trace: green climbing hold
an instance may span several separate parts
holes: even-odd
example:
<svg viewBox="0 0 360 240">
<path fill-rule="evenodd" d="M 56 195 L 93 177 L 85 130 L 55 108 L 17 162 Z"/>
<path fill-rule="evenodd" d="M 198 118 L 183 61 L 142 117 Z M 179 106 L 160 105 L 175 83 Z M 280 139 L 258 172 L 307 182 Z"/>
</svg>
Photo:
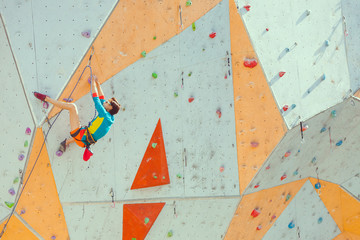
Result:
<svg viewBox="0 0 360 240">
<path fill-rule="evenodd" d="M 28 147 L 28 142 L 27 139 L 24 143 L 24 147 Z"/>
<path fill-rule="evenodd" d="M 146 51 L 141 52 L 141 55 L 144 57 L 146 57 Z"/>
<path fill-rule="evenodd" d="M 152 72 L 152 77 L 156 79 L 157 78 L 157 74 L 154 72 L 153 74 Z"/>
<path fill-rule="evenodd" d="M 153 176 L 154 180 L 155 179 L 159 178 L 157 176 Z"/>
<path fill-rule="evenodd" d="M 152 148 L 156 148 L 157 144 L 158 143 L 152 143 Z"/>
<path fill-rule="evenodd" d="M 192 72 L 189 72 L 188 76 L 190 77 L 192 74 Z"/>
<path fill-rule="evenodd" d="M 165 176 L 163 176 L 163 179 L 165 179 Z"/>
<path fill-rule="evenodd" d="M 336 110 L 333 110 L 331 113 L 331 115 L 333 118 L 336 117 Z"/>
<path fill-rule="evenodd" d="M 191 6 L 192 5 L 192 1 L 191 0 L 187 0 L 186 5 L 187 6 Z"/>
<path fill-rule="evenodd" d="M 19 182 L 19 177 L 17 177 L 13 180 L 13 184 L 15 184 Z"/>
<path fill-rule="evenodd" d="M 289 194 L 287 194 L 286 199 L 287 202 L 291 197 L 291 195 Z"/>
<path fill-rule="evenodd" d="M 196 22 L 192 23 L 192 30 L 195 31 L 196 30 L 196 26 L 195 23 Z"/>
<path fill-rule="evenodd" d="M 176 92 L 174 92 L 174 97 L 178 97 L 178 93 Z"/>
<path fill-rule="evenodd" d="M 182 178 L 182 175 L 180 174 L 175 175 L 178 177 L 176 178 L 180 178 L 178 179 Z"/>
<path fill-rule="evenodd" d="M 132 238 L 132 240 L 138 240 L 136 238 Z"/>
<path fill-rule="evenodd" d="M 167 235 L 168 237 L 172 237 L 173 236 L 173 232 L 174 231 L 170 230 Z"/>
<path fill-rule="evenodd" d="M 158 38 L 155 36 L 154 35 L 153 40 L 156 40 Z"/>
<path fill-rule="evenodd" d="M 5 201 L 5 205 L 10 208 L 12 208 L 14 205 L 14 203 L 8 202 Z"/>
<path fill-rule="evenodd" d="M 146 217 L 144 221 L 145 224 L 149 223 L 150 219 L 149 221 L 149 218 Z"/>
</svg>

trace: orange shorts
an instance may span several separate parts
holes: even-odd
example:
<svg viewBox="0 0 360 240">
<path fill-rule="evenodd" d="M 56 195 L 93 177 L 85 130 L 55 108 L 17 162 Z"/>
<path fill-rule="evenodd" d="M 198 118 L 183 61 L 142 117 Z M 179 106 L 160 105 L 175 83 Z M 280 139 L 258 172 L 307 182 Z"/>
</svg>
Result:
<svg viewBox="0 0 360 240">
<path fill-rule="evenodd" d="M 85 147 L 84 141 L 83 143 L 82 140 L 81 140 L 86 130 L 85 128 L 78 128 L 70 132 L 70 134 L 73 138 L 78 146 L 79 146 L 83 148 Z"/>
</svg>

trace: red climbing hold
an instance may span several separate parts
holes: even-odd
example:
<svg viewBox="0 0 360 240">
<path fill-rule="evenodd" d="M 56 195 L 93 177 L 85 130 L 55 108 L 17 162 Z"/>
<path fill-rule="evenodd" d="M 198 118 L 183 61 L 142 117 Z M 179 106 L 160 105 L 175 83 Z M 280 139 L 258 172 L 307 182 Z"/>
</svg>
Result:
<svg viewBox="0 0 360 240">
<path fill-rule="evenodd" d="M 291 154 L 291 152 L 289 151 L 285 153 L 284 157 L 289 157 Z"/>
<path fill-rule="evenodd" d="M 190 97 L 188 100 L 189 104 L 190 103 L 194 101 L 194 97 Z"/>
<path fill-rule="evenodd" d="M 257 184 L 253 187 L 256 188 L 260 187 L 259 186 L 259 184 Z"/>
<path fill-rule="evenodd" d="M 266 27 L 266 31 L 269 31 L 268 27 L 267 29 Z"/>
<path fill-rule="evenodd" d="M 261 213 L 259 209 L 255 208 L 251 213 L 251 216 L 255 218 L 256 217 Z"/>
<path fill-rule="evenodd" d="M 222 114 L 220 109 L 219 108 L 216 112 L 216 114 L 217 114 L 220 119 Z"/>
<path fill-rule="evenodd" d="M 285 73 L 286 72 L 279 72 L 279 77 L 283 77 Z"/>
<path fill-rule="evenodd" d="M 285 173 L 282 177 L 281 175 L 281 179 L 280 177 L 281 181 L 285 179 L 286 179 L 287 175 Z"/>
<path fill-rule="evenodd" d="M 216 36 L 216 32 L 211 32 L 213 33 L 209 34 L 210 39 L 211 38 L 215 38 Z"/>
<path fill-rule="evenodd" d="M 123 204 L 123 230 L 122 239 L 127 239 L 132 240 L 130 239 L 142 240 L 146 238 L 146 236 L 166 203 L 145 203 L 143 204 Z"/>
<path fill-rule="evenodd" d="M 255 68 L 253 67 L 257 66 L 257 60 L 255 59 L 250 59 L 246 58 L 244 61 L 243 65 L 246 67 L 251 68 Z"/>
<path fill-rule="evenodd" d="M 144 188 L 162 185 L 168 184 L 170 183 L 166 156 L 162 130 L 161 122 L 159 118 L 157 125 L 153 134 L 150 140 L 147 148 L 141 163 L 131 187 L 131 189 L 135 189 Z M 154 149 L 153 144 L 156 143 L 156 147 Z"/>
<path fill-rule="evenodd" d="M 282 111 L 287 111 L 289 107 L 287 106 L 289 105 L 284 105 L 282 109 L 284 110 Z"/>
<path fill-rule="evenodd" d="M 262 229 L 262 225 L 258 225 L 256 229 L 257 230 L 261 230 Z"/>
<path fill-rule="evenodd" d="M 250 5 L 247 5 L 243 7 L 248 11 L 250 11 L 250 7 L 252 7 Z"/>
</svg>

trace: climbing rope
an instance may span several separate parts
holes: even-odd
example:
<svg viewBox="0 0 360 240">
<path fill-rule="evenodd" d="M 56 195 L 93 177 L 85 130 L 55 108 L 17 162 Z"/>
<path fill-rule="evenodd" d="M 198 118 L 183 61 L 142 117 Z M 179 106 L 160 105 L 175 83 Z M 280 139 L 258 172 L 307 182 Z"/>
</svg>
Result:
<svg viewBox="0 0 360 240">
<path fill-rule="evenodd" d="M 11 218 L 13 215 L 18 203 L 25 188 L 30 178 L 37 163 L 43 148 L 45 144 L 45 142 L 50 131 L 60 115 L 62 114 L 63 108 L 57 115 L 52 123 L 49 122 L 49 128 L 45 136 L 44 140 L 41 147 L 34 164 L 18 196 L 18 198 L 13 207 L 9 217 L 8 218 L 0 234 L 0 239 L 1 239 Z M 69 99 L 70 99 L 77 86 L 81 79 L 86 69 L 89 68 L 90 72 L 91 82 L 93 77 L 92 72 L 91 63 L 91 59 L 94 54 L 94 48 L 92 45 L 90 55 L 88 63 L 83 70 L 75 86 L 71 92 L 68 98 Z M 96 115 L 96 110 L 95 113 Z"/>
</svg>

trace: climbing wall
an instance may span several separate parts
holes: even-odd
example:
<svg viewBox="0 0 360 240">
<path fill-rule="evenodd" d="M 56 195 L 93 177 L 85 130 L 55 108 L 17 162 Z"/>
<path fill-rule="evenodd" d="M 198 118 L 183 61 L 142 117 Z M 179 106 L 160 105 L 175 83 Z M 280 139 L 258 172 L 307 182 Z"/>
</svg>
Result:
<svg viewBox="0 0 360 240">
<path fill-rule="evenodd" d="M 6 0 L 0 2 L 0 80 L 3 85 L 0 121 L 3 134 L 0 152 L 0 239 L 121 239 L 125 240 L 156 239 L 337 239 L 360 239 L 359 225 L 360 208 L 359 151 L 359 94 L 352 96 L 359 88 L 358 14 L 360 6 L 356 0 L 285 1 L 271 2 L 262 0 L 254 2 L 241 0 L 113 1 L 49 3 L 37 0 L 18 2 Z M 69 113 L 42 103 L 32 95 L 32 91 L 39 91 L 59 100 L 77 104 L 81 125 L 86 125 L 96 115 L 88 81 L 91 72 L 98 77 L 107 98 L 116 97 L 122 106 L 109 133 L 92 147 L 94 154 L 88 162 L 82 160 L 84 150 L 72 144 L 60 158 L 56 153 L 62 140 L 70 136 Z"/>
<path fill-rule="evenodd" d="M 0 20 L 0 50 L 1 54 L 0 63 L 1 66 L 0 73 L 1 84 L 3 89 L 0 104 L 1 111 L 0 116 L 1 127 L 0 162 L 0 221 L 4 219 L 10 212 L 10 210 L 18 194 L 21 178 L 23 172 L 28 158 L 29 147 L 31 146 L 34 127 L 34 121 L 28 105 L 27 97 L 24 93 L 23 83 L 18 71 L 16 63 L 14 59 L 12 49 L 9 43 L 6 30 L 1 18 Z"/>
</svg>

